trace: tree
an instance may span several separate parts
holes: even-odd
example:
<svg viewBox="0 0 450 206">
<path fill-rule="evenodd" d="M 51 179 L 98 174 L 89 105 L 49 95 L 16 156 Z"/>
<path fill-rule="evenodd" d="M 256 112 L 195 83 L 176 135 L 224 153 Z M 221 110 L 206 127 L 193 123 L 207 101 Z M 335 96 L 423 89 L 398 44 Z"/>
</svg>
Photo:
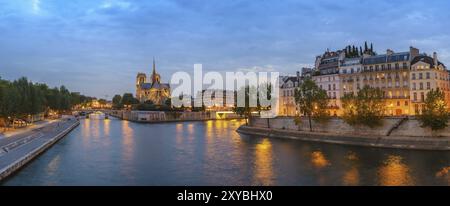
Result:
<svg viewBox="0 0 450 206">
<path fill-rule="evenodd" d="M 70 110 L 72 108 L 71 99 L 70 93 L 65 86 L 61 86 L 59 90 L 60 95 L 59 110 L 61 112 L 66 112 Z"/>
<path fill-rule="evenodd" d="M 171 98 L 167 98 L 164 103 L 167 107 L 172 108 L 172 105 Z"/>
<path fill-rule="evenodd" d="M 312 132 L 312 118 L 316 121 L 322 122 L 328 120 L 329 116 L 330 116 L 327 110 L 328 108 L 329 99 L 326 93 L 326 91 L 318 87 L 313 80 L 307 78 L 300 87 L 295 90 L 295 100 L 300 110 L 308 119 L 310 130 Z"/>
<path fill-rule="evenodd" d="M 257 92 L 258 90 L 257 97 L 257 106 L 256 111 L 257 109 L 258 113 L 261 113 L 261 111 L 266 111 L 271 109 L 271 104 L 268 103 L 272 102 L 277 100 L 272 99 L 272 84 L 269 82 L 258 85 Z M 265 102 L 263 106 L 263 104 L 260 97 L 261 94 L 264 94 L 266 99 L 269 102 Z M 270 105 L 265 105 L 268 104 Z"/>
<path fill-rule="evenodd" d="M 257 104 L 257 93 L 257 89 L 253 86 L 251 86 L 251 87 L 247 85 L 247 86 L 240 88 L 240 90 L 236 93 L 235 102 L 235 107 L 234 105 L 233 111 L 238 115 L 245 118 L 246 122 L 246 125 L 248 125 L 248 120 L 251 116 L 252 111 L 257 111 L 257 105 L 255 105 L 254 106 L 250 105 L 250 102 L 256 102 L 256 104 Z M 243 105 L 238 105 L 238 98 L 242 98 L 243 96 L 245 104 Z"/>
<path fill-rule="evenodd" d="M 0 117 L 7 125 L 17 119 L 26 119 L 31 115 L 42 113 L 47 113 L 50 109 L 61 112 L 72 110 L 73 105 L 78 104 L 92 98 L 81 95 L 77 93 L 70 93 L 68 89 L 63 86 L 51 89 L 45 84 L 36 84 L 30 81 L 27 78 L 23 77 L 13 81 L 0 80 Z"/>
<path fill-rule="evenodd" d="M 119 109 L 123 108 L 122 101 L 122 96 L 117 94 L 113 97 L 112 101 L 112 105 L 114 109 Z"/>
<path fill-rule="evenodd" d="M 355 97 L 353 94 L 347 94 L 342 98 L 342 102 L 344 110 L 344 114 L 343 117 L 346 122 L 351 125 L 355 125 L 360 124 L 372 127 L 378 126 L 382 124 L 382 118 L 384 114 L 385 101 L 384 98 L 384 93 L 381 89 L 377 88 L 373 88 L 366 85 L 359 91 Z"/>
<path fill-rule="evenodd" d="M 99 98 L 98 103 L 102 105 L 106 105 L 107 104 L 107 100 L 105 99 L 100 99 Z"/>
<path fill-rule="evenodd" d="M 444 128 L 448 126 L 449 113 L 447 109 L 447 106 L 445 102 L 445 93 L 438 88 L 427 93 L 427 96 L 424 102 L 424 107 L 421 115 L 419 115 L 419 120 L 423 127 L 429 127 L 433 130 L 439 130 Z"/>
<path fill-rule="evenodd" d="M 342 119 L 343 117 L 344 121 L 351 125 L 354 125 L 358 123 L 356 103 L 357 100 L 356 95 L 355 97 L 353 93 L 346 93 L 341 99 L 343 110 L 343 114 Z"/>
<path fill-rule="evenodd" d="M 138 104 L 139 102 L 140 101 L 133 97 L 134 96 L 130 93 L 124 93 L 122 97 L 122 99 L 121 104 L 124 105 L 129 105 Z"/>
<path fill-rule="evenodd" d="M 19 91 L 9 82 L 8 81 L 0 80 L 0 117 L 5 120 L 4 121 L 8 127 L 11 120 L 16 118 L 18 113 L 18 109 L 17 105 L 19 102 Z"/>
</svg>

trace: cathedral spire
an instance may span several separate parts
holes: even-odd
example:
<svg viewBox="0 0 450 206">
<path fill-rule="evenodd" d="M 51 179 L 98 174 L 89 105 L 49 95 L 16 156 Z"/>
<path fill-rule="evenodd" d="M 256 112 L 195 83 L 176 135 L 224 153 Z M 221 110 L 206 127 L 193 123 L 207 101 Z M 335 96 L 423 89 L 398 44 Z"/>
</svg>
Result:
<svg viewBox="0 0 450 206">
<path fill-rule="evenodd" d="M 160 76 L 156 71 L 156 66 L 155 59 L 153 56 L 153 70 L 151 75 L 151 79 L 152 83 L 151 81 L 152 84 L 156 83 L 160 83 Z"/>
<path fill-rule="evenodd" d="M 155 59 L 153 56 L 153 63 L 152 67 L 153 69 L 152 73 L 153 75 L 156 74 L 156 68 Z"/>
</svg>

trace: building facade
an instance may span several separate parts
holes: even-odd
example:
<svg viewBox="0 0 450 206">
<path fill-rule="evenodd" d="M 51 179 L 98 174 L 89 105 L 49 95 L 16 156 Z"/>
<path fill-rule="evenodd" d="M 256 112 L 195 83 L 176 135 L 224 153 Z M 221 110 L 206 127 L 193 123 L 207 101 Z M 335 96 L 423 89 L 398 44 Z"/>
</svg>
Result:
<svg viewBox="0 0 450 206">
<path fill-rule="evenodd" d="M 154 59 L 153 61 L 152 74 L 151 74 L 149 83 L 147 80 L 147 77 L 145 73 L 138 73 L 136 79 L 136 98 L 141 102 L 151 101 L 154 105 L 161 105 L 165 104 L 166 100 L 170 98 L 171 94 L 170 93 L 170 85 L 167 83 L 161 83 L 161 77 L 156 71 L 156 67 Z"/>
<path fill-rule="evenodd" d="M 449 77 L 448 72 L 444 64 L 437 60 L 437 53 L 434 53 L 432 57 L 423 54 L 417 56 L 413 58 L 411 62 L 410 79 L 411 84 L 410 95 L 410 100 L 412 103 L 412 113 L 416 115 L 421 114 L 423 110 L 424 101 L 429 91 L 439 89 L 444 92 L 447 106 L 450 106 L 450 94 Z"/>
<path fill-rule="evenodd" d="M 297 89 L 301 82 L 300 76 L 299 72 L 297 72 L 297 76 L 285 76 L 280 78 L 280 89 L 279 94 L 278 115 L 281 116 L 294 116 L 298 115 L 298 109 L 296 105 L 295 98 L 295 90 Z"/>
<path fill-rule="evenodd" d="M 439 61 L 435 52 L 432 57 L 420 52 L 417 48 L 410 47 L 409 51 L 401 52 L 395 52 L 389 49 L 383 54 L 376 55 L 372 49 L 368 52 L 361 52 L 359 56 L 346 57 L 346 52 L 342 50 L 334 51 L 327 51 L 322 55 L 316 57 L 315 68 L 309 73 L 318 86 L 327 92 L 330 101 L 329 106 L 329 114 L 338 116 L 343 114 L 341 99 L 345 94 L 352 93 L 356 95 L 364 86 L 368 86 L 381 89 L 384 93 L 384 97 L 386 101 L 385 112 L 385 116 L 394 116 L 417 115 L 422 112 L 424 101 L 428 92 L 438 88 L 445 92 L 446 103 L 450 108 L 450 83 L 449 72 L 444 64 Z M 286 79 L 280 90 L 280 115 L 287 116 L 295 114 L 289 111 L 296 107 L 290 103 L 294 97 L 289 97 L 291 88 L 294 87 L 292 80 Z"/>
<path fill-rule="evenodd" d="M 409 74 L 411 55 L 418 55 L 418 50 L 411 47 L 409 52 L 402 52 L 396 53 L 391 50 L 387 50 L 386 54 L 363 57 L 362 64 L 364 65 L 359 79 L 362 80 L 362 86 L 368 85 L 368 86 L 381 89 L 384 93 L 386 101 L 386 107 L 385 111 L 387 116 L 397 116 L 408 115 L 410 114 L 409 87 Z"/>
<path fill-rule="evenodd" d="M 345 53 L 341 50 L 337 51 L 327 51 L 322 55 L 316 57 L 316 63 L 315 61 L 316 69 L 314 73 L 313 71 L 312 79 L 321 89 L 325 90 L 330 100 L 328 107 L 329 111 L 331 115 L 336 116 L 340 115 L 342 111 L 341 108 L 341 101 L 340 103 L 341 92 L 340 88 L 341 84 L 339 72 L 340 67 L 342 62 L 345 57 Z"/>
</svg>

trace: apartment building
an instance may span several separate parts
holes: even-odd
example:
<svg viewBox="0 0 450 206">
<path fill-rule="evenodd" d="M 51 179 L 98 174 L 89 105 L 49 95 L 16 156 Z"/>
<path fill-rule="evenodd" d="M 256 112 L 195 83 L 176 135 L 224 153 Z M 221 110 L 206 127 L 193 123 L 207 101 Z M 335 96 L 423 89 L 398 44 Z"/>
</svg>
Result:
<svg viewBox="0 0 450 206">
<path fill-rule="evenodd" d="M 299 73 L 298 71 L 296 76 L 284 76 L 280 78 L 280 89 L 279 96 L 278 115 L 281 116 L 294 116 L 298 115 L 298 111 L 295 100 L 295 91 L 301 83 L 301 79 L 300 72 Z"/>
<path fill-rule="evenodd" d="M 410 79 L 411 84 L 410 93 L 410 100 L 413 106 L 412 114 L 416 115 L 422 113 L 424 102 L 428 92 L 434 89 L 435 90 L 438 88 L 443 91 L 444 91 L 446 99 L 446 104 L 450 107 L 450 97 L 449 74 L 445 66 L 442 62 L 438 61 L 437 54 L 438 53 L 434 52 L 433 57 L 428 56 L 424 54 L 419 55 L 413 58 L 411 62 Z"/>
</svg>

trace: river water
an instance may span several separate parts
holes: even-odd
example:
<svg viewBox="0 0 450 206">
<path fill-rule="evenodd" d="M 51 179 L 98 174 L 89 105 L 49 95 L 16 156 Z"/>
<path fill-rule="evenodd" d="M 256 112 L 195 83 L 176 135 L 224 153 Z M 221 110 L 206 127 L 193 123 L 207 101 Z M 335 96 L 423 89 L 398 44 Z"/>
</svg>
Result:
<svg viewBox="0 0 450 206">
<path fill-rule="evenodd" d="M 305 142 L 295 140 L 273 139 L 238 134 L 234 131 L 244 122 L 240 120 L 149 124 L 140 124 L 116 119 L 106 120 L 88 120 L 81 120 L 81 125 L 42 155 L 13 176 L 1 184 L 6 185 L 450 185 L 450 152 L 417 151 L 358 147 Z"/>
</svg>

